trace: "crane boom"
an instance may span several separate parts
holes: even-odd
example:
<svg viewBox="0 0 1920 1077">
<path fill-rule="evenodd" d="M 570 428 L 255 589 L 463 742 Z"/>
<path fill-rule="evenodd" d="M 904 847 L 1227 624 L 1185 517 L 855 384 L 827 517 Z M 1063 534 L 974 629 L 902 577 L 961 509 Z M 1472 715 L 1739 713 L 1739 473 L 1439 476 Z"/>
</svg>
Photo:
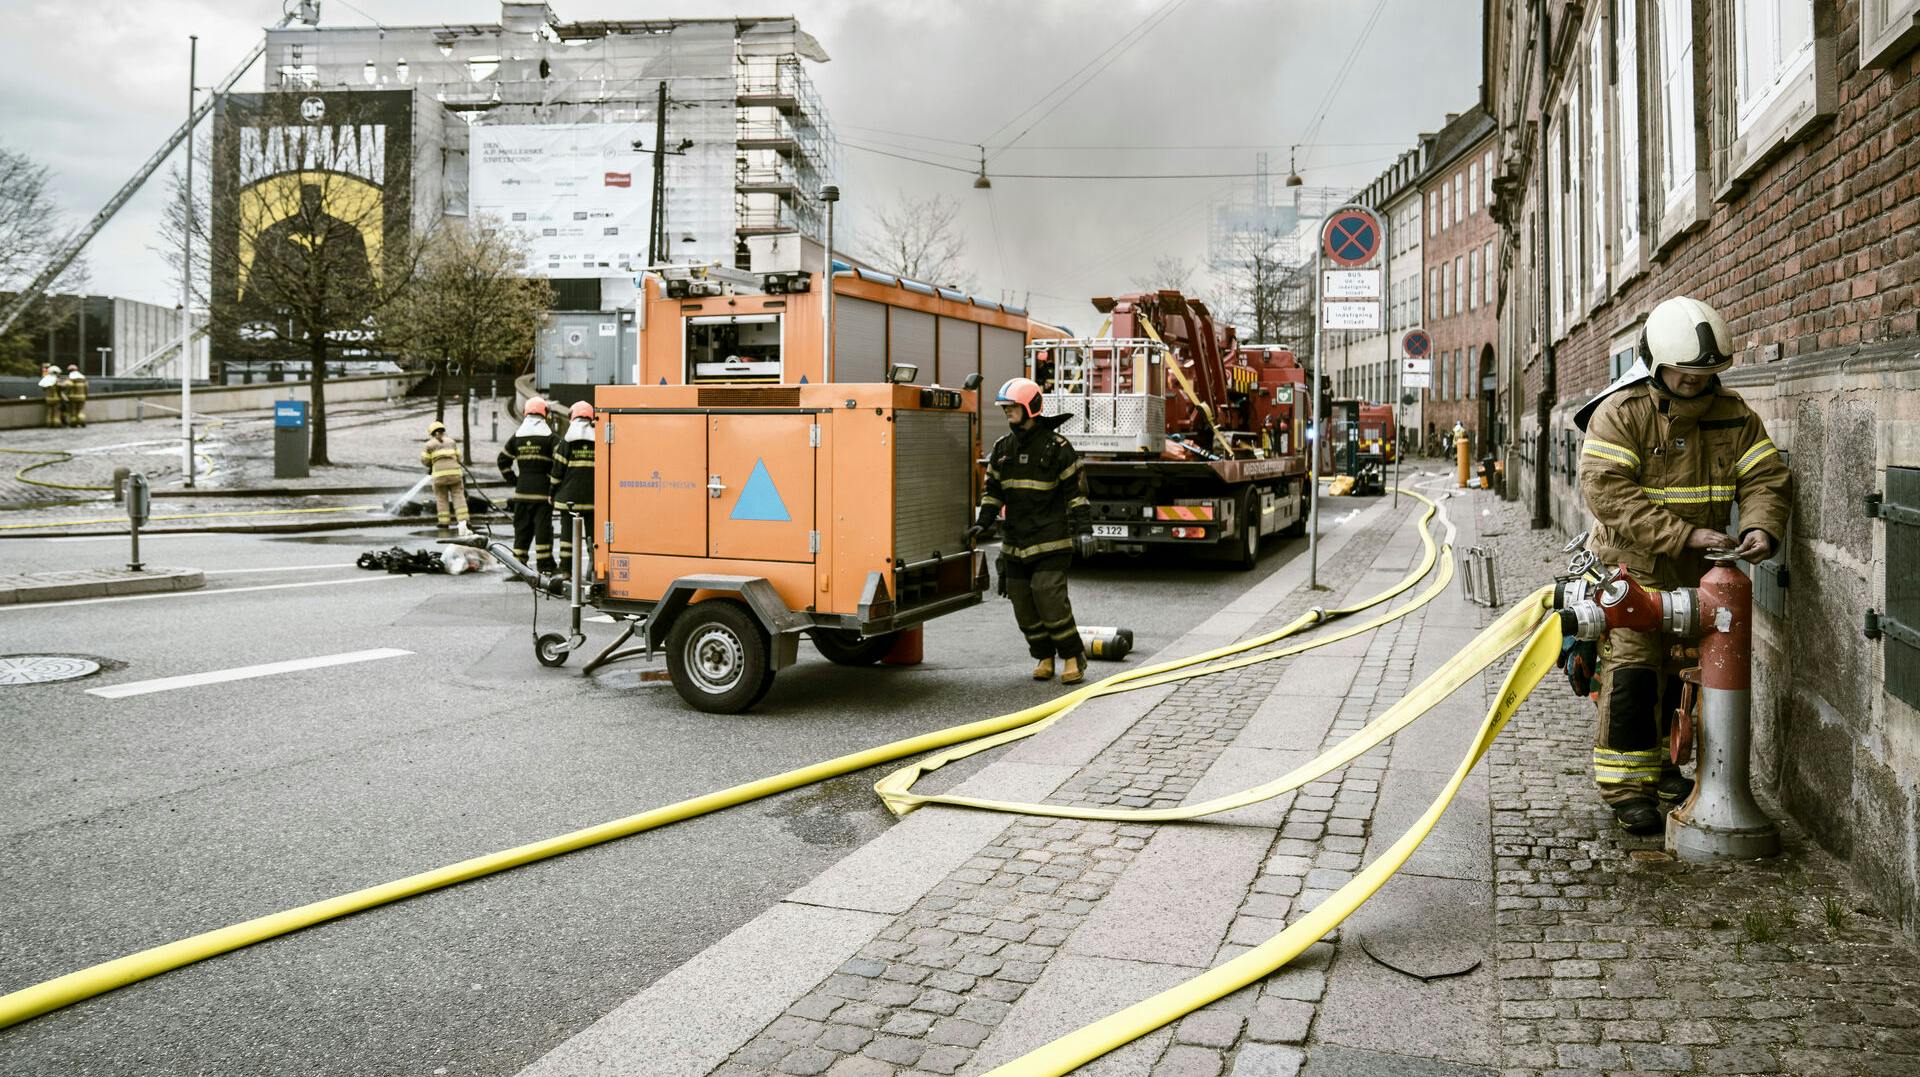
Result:
<svg viewBox="0 0 1920 1077">
<path fill-rule="evenodd" d="M 216 100 L 231 89 L 264 54 L 266 46 L 264 37 L 247 55 L 147 160 L 86 225 L 70 236 L 36 277 L 0 309 L 0 334 L 4 334 L 25 311 L 45 293 L 114 215 L 130 200 L 173 151 L 189 139 L 198 122 L 212 109 Z M 300 14 L 288 13 L 273 29 L 279 29 L 300 18 Z"/>
</svg>

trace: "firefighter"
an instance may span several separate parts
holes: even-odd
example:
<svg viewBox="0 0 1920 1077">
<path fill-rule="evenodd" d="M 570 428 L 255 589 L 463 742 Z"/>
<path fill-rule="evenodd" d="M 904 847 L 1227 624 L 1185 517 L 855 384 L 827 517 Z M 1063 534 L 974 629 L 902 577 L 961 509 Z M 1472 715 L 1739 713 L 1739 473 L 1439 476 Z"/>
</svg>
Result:
<svg viewBox="0 0 1920 1077">
<path fill-rule="evenodd" d="M 570 409 L 568 426 L 556 446 L 552 475 L 553 501 L 558 513 L 556 541 L 560 570 L 571 574 L 573 553 L 572 539 L 573 517 L 581 517 L 587 543 L 591 545 L 594 522 L 594 472 L 595 450 L 594 409 L 588 401 L 577 401 Z"/>
<path fill-rule="evenodd" d="M 1091 512 L 1082 465 L 1070 442 L 1056 431 L 1068 416 L 1042 416 L 1043 397 L 1039 385 L 1028 378 L 1014 378 L 1002 385 L 996 398 L 1013 429 L 997 441 L 990 454 L 984 493 L 969 537 L 978 538 L 992 528 L 1004 509 L 1001 578 L 1032 656 L 1039 661 L 1031 675 L 1038 681 L 1054 677 L 1056 654 L 1061 660 L 1061 683 L 1074 684 L 1084 679 L 1084 647 L 1075 622 L 1068 593 L 1067 574 L 1078 536 L 1089 532 Z"/>
<path fill-rule="evenodd" d="M 502 476 L 516 487 L 511 497 L 513 523 L 513 550 L 516 556 L 542 572 L 555 571 L 552 547 L 551 473 L 555 452 L 555 437 L 547 421 L 548 404 L 538 396 L 528 399 L 521 425 L 502 447 L 496 461 Z"/>
<path fill-rule="evenodd" d="M 437 527 L 444 531 L 457 521 L 459 531 L 468 532 L 469 511 L 466 498 L 458 444 L 448 435 L 445 423 L 436 420 L 428 426 L 426 446 L 420 455 L 421 464 L 429 471 L 435 498 Z"/>
<path fill-rule="evenodd" d="M 59 385 L 59 378 L 54 367 L 50 365 L 43 365 L 43 372 L 38 384 L 43 392 L 45 415 L 45 425 L 50 428 L 65 426 L 64 397 Z"/>
<path fill-rule="evenodd" d="M 88 385 L 86 377 L 76 364 L 67 367 L 66 419 L 69 426 L 85 427 L 86 423 L 85 409 Z"/>
<path fill-rule="evenodd" d="M 1710 306 L 1691 298 L 1673 297 L 1657 305 L 1648 316 L 1637 346 L 1639 362 L 1575 415 L 1585 435 L 1578 478 L 1594 521 L 1592 549 L 1606 564 L 1623 565 L 1646 588 L 1661 589 L 1696 585 L 1709 566 L 1704 552 L 1724 548 L 1753 563 L 1776 551 L 1790 515 L 1788 470 L 1760 420 L 1738 394 L 1721 386 L 1717 375 L 1732 364 L 1733 341 L 1726 323 Z M 1600 643 L 1599 710 L 1593 757 L 1595 786 L 1623 828 L 1634 834 L 1652 834 L 1663 827 L 1662 810 L 1684 799 L 1693 788 L 1662 748 L 1666 723 L 1679 698 L 1678 662 L 1671 660 L 1671 641 L 1659 635 L 1614 630 Z M 1741 528 L 1737 539 L 1726 532 L 1736 504 Z"/>
</svg>

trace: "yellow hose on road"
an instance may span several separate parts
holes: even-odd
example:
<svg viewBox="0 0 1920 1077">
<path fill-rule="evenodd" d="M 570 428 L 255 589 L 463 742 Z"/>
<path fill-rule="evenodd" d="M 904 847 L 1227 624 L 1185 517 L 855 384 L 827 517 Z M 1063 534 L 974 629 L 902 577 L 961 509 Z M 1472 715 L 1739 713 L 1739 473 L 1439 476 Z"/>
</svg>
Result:
<svg viewBox="0 0 1920 1077">
<path fill-rule="evenodd" d="M 1531 640 L 1508 674 L 1475 739 L 1450 780 L 1423 815 L 1386 852 L 1303 917 L 1252 950 L 1186 982 L 1079 1029 L 990 1071 L 983 1077 L 1057 1077 L 1273 973 L 1339 925 L 1400 869 L 1436 824 L 1469 773 L 1530 691 L 1557 661 L 1562 641 L 1558 618 L 1546 615 L 1550 589 L 1541 589 L 1480 635 L 1469 649 L 1498 647 L 1502 655 L 1531 634 Z M 1515 611 L 1529 615 L 1515 619 Z"/>
<path fill-rule="evenodd" d="M 202 519 L 363 512 L 368 512 L 385 509 L 383 505 L 357 505 L 350 506 L 286 509 L 253 510 L 155 515 L 147 517 L 149 521 Z M 124 516 L 73 520 L 57 520 L 44 523 L 20 523 L 0 525 L 0 530 L 39 529 L 109 523 L 124 524 L 128 519 Z"/>
<path fill-rule="evenodd" d="M 27 473 L 44 467 L 66 462 L 74 458 L 73 452 L 62 450 L 40 450 L 9 448 L 0 448 L 0 453 L 19 455 L 36 455 L 53 457 L 19 467 L 14 474 L 15 479 L 34 485 L 53 489 L 89 492 L 111 492 L 113 488 L 108 486 L 67 484 L 44 479 L 29 478 Z"/>
<path fill-rule="evenodd" d="M 1156 677 L 1263 646 L 1322 622 L 1385 602 L 1414 586 L 1436 562 L 1436 551 L 1428 524 L 1438 507 L 1429 498 L 1406 491 L 1429 506 L 1419 522 L 1426 552 L 1419 566 L 1397 584 L 1360 603 L 1337 610 L 1306 614 L 1277 632 L 1191 656 L 1143 667 L 1013 713 L 904 739 L 579 830 L 257 918 L 131 954 L 0 996 L 1 1028 L 198 961 L 351 914 L 691 818 L 912 755 L 937 750 L 1035 723 L 1091 697 L 1145 686 Z M 1419 607 L 1418 601 L 1403 607 L 1381 623 Z M 1330 636 L 1311 645 L 1322 646 L 1338 637 Z"/>
</svg>

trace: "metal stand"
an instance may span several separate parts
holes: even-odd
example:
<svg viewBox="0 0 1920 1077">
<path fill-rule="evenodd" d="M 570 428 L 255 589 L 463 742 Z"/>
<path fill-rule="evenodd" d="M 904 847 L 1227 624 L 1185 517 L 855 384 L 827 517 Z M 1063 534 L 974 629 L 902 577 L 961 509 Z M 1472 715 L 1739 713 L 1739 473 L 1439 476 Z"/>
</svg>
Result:
<svg viewBox="0 0 1920 1077">
<path fill-rule="evenodd" d="M 1494 551 L 1488 546 L 1472 546 L 1465 550 L 1460 562 L 1462 587 L 1468 601 L 1490 608 L 1499 608 L 1499 600 Z"/>
</svg>

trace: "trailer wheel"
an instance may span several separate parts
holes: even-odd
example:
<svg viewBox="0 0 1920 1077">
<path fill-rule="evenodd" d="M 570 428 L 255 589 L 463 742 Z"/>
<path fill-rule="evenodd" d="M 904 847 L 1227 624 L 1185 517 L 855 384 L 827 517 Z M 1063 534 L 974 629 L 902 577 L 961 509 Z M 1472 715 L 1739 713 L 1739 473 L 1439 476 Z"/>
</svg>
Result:
<svg viewBox="0 0 1920 1077">
<path fill-rule="evenodd" d="M 1257 566 L 1260 542 L 1259 523 L 1255 516 L 1258 504 L 1258 494 L 1250 489 L 1241 495 L 1237 503 L 1237 511 L 1241 532 L 1237 540 L 1238 547 L 1231 557 L 1232 566 L 1241 572 L 1250 570 Z"/>
<path fill-rule="evenodd" d="M 563 666 L 567 662 L 570 651 L 560 648 L 566 641 L 566 637 L 556 633 L 546 633 L 539 636 L 535 642 L 535 653 L 537 661 L 542 665 L 550 668 Z"/>
<path fill-rule="evenodd" d="M 747 710 L 766 694 L 773 680 L 770 641 L 764 628 L 743 604 L 730 600 L 716 599 L 699 603 L 683 611 L 675 620 L 668 634 L 666 658 L 670 676 L 677 693 L 690 705 L 706 713 L 734 714 Z"/>
<path fill-rule="evenodd" d="M 870 666 L 880 661 L 890 651 L 897 640 L 899 633 L 886 633 L 878 636 L 862 638 L 857 632 L 841 629 L 815 628 L 810 631 L 811 638 L 822 656 L 834 664 L 846 666 Z"/>
</svg>

